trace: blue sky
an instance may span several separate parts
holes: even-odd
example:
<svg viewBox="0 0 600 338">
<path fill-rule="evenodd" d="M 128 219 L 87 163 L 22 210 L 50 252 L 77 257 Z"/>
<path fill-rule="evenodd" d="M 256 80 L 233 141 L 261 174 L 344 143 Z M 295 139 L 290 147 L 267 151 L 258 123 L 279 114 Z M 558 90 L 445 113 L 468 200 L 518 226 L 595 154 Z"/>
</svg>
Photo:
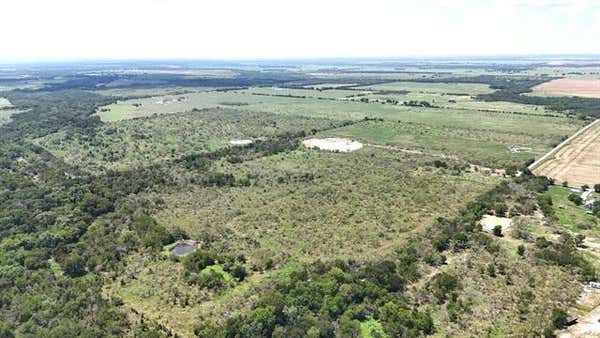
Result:
<svg viewBox="0 0 600 338">
<path fill-rule="evenodd" d="M 328 0 L 224 0 L 202 1 L 180 0 L 86 0 L 3 0 L 0 24 L 0 60 L 28 60 L 94 58 L 207 58 L 372 57 L 542 54 L 600 54 L 600 1 L 584 0 L 502 0 L 393 1 L 385 0 L 354 1 Z"/>
</svg>

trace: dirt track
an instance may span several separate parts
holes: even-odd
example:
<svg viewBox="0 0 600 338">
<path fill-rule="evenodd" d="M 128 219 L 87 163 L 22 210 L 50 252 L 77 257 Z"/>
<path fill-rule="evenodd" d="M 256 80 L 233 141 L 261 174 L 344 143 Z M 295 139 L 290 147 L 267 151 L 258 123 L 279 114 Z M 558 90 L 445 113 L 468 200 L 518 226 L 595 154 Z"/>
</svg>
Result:
<svg viewBox="0 0 600 338">
<path fill-rule="evenodd" d="M 535 174 L 553 178 L 558 182 L 568 182 L 570 186 L 580 186 L 584 184 L 592 185 L 600 183 L 600 124 L 597 120 L 593 125 L 575 138 L 571 140 L 554 153 L 553 157 L 533 169 Z"/>
</svg>

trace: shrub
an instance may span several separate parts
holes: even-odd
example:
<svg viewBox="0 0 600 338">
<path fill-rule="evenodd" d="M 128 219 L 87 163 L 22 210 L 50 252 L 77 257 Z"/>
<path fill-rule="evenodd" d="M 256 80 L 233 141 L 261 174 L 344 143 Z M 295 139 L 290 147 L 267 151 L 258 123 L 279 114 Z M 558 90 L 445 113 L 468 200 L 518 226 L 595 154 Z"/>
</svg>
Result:
<svg viewBox="0 0 600 338">
<path fill-rule="evenodd" d="M 216 259 L 216 255 L 203 250 L 197 250 L 187 255 L 184 259 L 183 264 L 186 270 L 190 272 L 199 272 L 208 266 L 215 264 Z"/>
<path fill-rule="evenodd" d="M 517 247 L 517 252 L 519 256 L 524 256 L 525 250 L 525 246 L 521 244 Z"/>
<path fill-rule="evenodd" d="M 434 277 L 430 283 L 430 288 L 432 289 L 433 295 L 437 298 L 440 303 L 442 303 L 446 301 L 450 293 L 457 289 L 459 286 L 459 281 L 457 277 L 446 272 L 443 272 L 438 274 Z"/>
<path fill-rule="evenodd" d="M 553 324 L 555 328 L 559 329 L 564 327 L 567 322 L 567 312 L 560 308 L 554 308 L 552 311 L 551 319 Z"/>
<path fill-rule="evenodd" d="M 576 193 L 572 193 L 568 196 L 568 200 L 572 202 L 577 206 L 582 205 L 583 201 L 582 197 L 578 194 Z"/>
<path fill-rule="evenodd" d="M 67 275 L 71 277 L 78 277 L 82 276 L 86 274 L 85 265 L 85 261 L 80 255 L 76 254 L 71 254 L 65 261 L 64 266 L 64 270 Z"/>
</svg>

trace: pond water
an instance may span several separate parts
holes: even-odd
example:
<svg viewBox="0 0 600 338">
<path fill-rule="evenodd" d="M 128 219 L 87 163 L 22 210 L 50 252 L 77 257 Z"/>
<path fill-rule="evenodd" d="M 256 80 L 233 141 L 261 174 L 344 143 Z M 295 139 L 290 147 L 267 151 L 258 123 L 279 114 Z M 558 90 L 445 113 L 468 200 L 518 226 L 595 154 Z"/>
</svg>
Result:
<svg viewBox="0 0 600 338">
<path fill-rule="evenodd" d="M 195 250 L 197 248 L 193 245 L 185 244 L 180 244 L 173 248 L 172 252 L 176 255 L 184 255 L 191 252 Z"/>
</svg>

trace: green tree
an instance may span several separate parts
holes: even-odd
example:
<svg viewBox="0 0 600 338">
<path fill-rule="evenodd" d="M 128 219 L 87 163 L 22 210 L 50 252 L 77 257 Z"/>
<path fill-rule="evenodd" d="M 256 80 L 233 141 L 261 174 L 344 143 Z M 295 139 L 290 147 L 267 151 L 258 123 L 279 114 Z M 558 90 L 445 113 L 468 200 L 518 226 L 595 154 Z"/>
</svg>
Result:
<svg viewBox="0 0 600 338">
<path fill-rule="evenodd" d="M 563 328 L 567 322 L 567 319 L 568 315 L 565 310 L 564 310 L 560 308 L 554 308 L 552 311 L 551 319 L 553 324 L 555 328 L 560 329 L 558 328 Z"/>
<path fill-rule="evenodd" d="M 583 204 L 583 200 L 581 196 L 579 194 L 575 193 L 572 193 L 568 196 L 568 200 L 572 202 L 576 205 L 579 206 Z"/>
<path fill-rule="evenodd" d="M 208 266 L 215 264 L 216 259 L 216 255 L 206 251 L 199 249 L 187 255 L 184 259 L 183 264 L 186 270 L 190 272 L 199 272 Z"/>
<path fill-rule="evenodd" d="M 517 252 L 519 256 L 524 256 L 525 250 L 525 246 L 522 244 L 520 244 L 517 248 Z"/>
<path fill-rule="evenodd" d="M 86 272 L 85 267 L 85 263 L 84 258 L 77 254 L 73 254 L 66 258 L 64 265 L 64 269 L 65 273 L 71 277 L 78 277 L 83 276 Z"/>
</svg>

